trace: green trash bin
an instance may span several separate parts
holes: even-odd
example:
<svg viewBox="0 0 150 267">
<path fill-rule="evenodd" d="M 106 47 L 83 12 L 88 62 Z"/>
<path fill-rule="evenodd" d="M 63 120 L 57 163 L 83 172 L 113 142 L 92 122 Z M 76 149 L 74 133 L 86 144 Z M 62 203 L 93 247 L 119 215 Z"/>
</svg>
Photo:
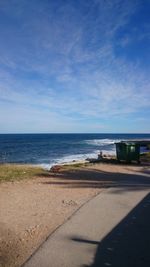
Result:
<svg viewBox="0 0 150 267">
<path fill-rule="evenodd" d="M 127 142 L 118 142 L 120 143 L 116 143 L 116 148 L 117 160 L 120 161 L 125 161 L 129 163 L 132 161 L 138 161 L 136 162 L 140 163 L 140 145 L 135 143 Z"/>
</svg>

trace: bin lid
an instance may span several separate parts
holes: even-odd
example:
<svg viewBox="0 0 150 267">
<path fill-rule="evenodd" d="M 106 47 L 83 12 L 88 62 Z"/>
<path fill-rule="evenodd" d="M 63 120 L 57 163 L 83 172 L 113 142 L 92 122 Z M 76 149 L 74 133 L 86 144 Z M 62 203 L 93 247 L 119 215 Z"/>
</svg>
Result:
<svg viewBox="0 0 150 267">
<path fill-rule="evenodd" d="M 150 145 L 150 140 L 130 140 L 126 141 L 122 141 L 114 143 L 116 144 L 120 144 L 131 145 L 136 145 L 145 146 Z"/>
</svg>

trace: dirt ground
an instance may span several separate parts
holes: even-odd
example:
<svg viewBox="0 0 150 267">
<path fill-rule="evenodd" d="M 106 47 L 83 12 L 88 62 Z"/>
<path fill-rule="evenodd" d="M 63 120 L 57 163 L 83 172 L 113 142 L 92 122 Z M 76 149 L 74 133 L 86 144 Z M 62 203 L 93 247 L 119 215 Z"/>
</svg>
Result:
<svg viewBox="0 0 150 267">
<path fill-rule="evenodd" d="M 90 199 L 102 191 L 111 186 L 123 186 L 130 189 L 137 190 L 144 186 L 150 186 L 149 177 L 149 166 L 129 166 L 106 164 L 97 164 L 86 167 L 68 170 L 56 173 L 55 174 L 49 173 L 43 177 L 39 177 L 35 179 L 12 182 L 4 182 L 0 184 L 0 267 L 17 267 L 21 266 L 48 236 L 58 227 L 62 224 L 82 205 Z M 134 186 L 136 182 L 136 187 Z"/>
</svg>

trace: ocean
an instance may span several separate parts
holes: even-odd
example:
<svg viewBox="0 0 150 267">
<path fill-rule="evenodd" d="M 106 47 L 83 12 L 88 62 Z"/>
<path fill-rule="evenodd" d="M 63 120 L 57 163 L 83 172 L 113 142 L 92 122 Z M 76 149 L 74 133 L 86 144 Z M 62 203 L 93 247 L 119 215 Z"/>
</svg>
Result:
<svg viewBox="0 0 150 267">
<path fill-rule="evenodd" d="M 150 139 L 150 134 L 0 134 L 0 163 L 13 163 L 30 164 L 39 165 L 45 168 L 50 168 L 52 165 L 57 164 L 68 162 L 75 160 L 82 160 L 90 157 L 97 157 L 99 151 L 103 151 L 103 153 L 115 154 L 115 145 L 114 143 L 122 140 L 137 139 Z"/>
</svg>

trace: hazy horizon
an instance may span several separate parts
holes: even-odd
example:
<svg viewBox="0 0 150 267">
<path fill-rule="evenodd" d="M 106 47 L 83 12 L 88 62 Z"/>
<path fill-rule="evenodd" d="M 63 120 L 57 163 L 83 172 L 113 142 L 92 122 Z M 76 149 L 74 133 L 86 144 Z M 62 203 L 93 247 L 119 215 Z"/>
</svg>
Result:
<svg viewBox="0 0 150 267">
<path fill-rule="evenodd" d="M 55 135 L 60 134 L 89 134 L 102 135 L 100 134 L 105 135 L 115 135 L 119 134 L 122 135 L 126 134 L 131 135 L 150 135 L 150 133 L 149 132 L 145 133 L 147 132 L 130 132 L 132 133 L 128 132 L 21 132 L 23 133 L 15 132 L 10 132 L 6 133 L 0 133 L 0 135 L 2 135 L 9 134 L 7 135 L 15 134 L 13 135 L 18 134 L 22 135 L 25 134 L 57 134 Z"/>
</svg>

